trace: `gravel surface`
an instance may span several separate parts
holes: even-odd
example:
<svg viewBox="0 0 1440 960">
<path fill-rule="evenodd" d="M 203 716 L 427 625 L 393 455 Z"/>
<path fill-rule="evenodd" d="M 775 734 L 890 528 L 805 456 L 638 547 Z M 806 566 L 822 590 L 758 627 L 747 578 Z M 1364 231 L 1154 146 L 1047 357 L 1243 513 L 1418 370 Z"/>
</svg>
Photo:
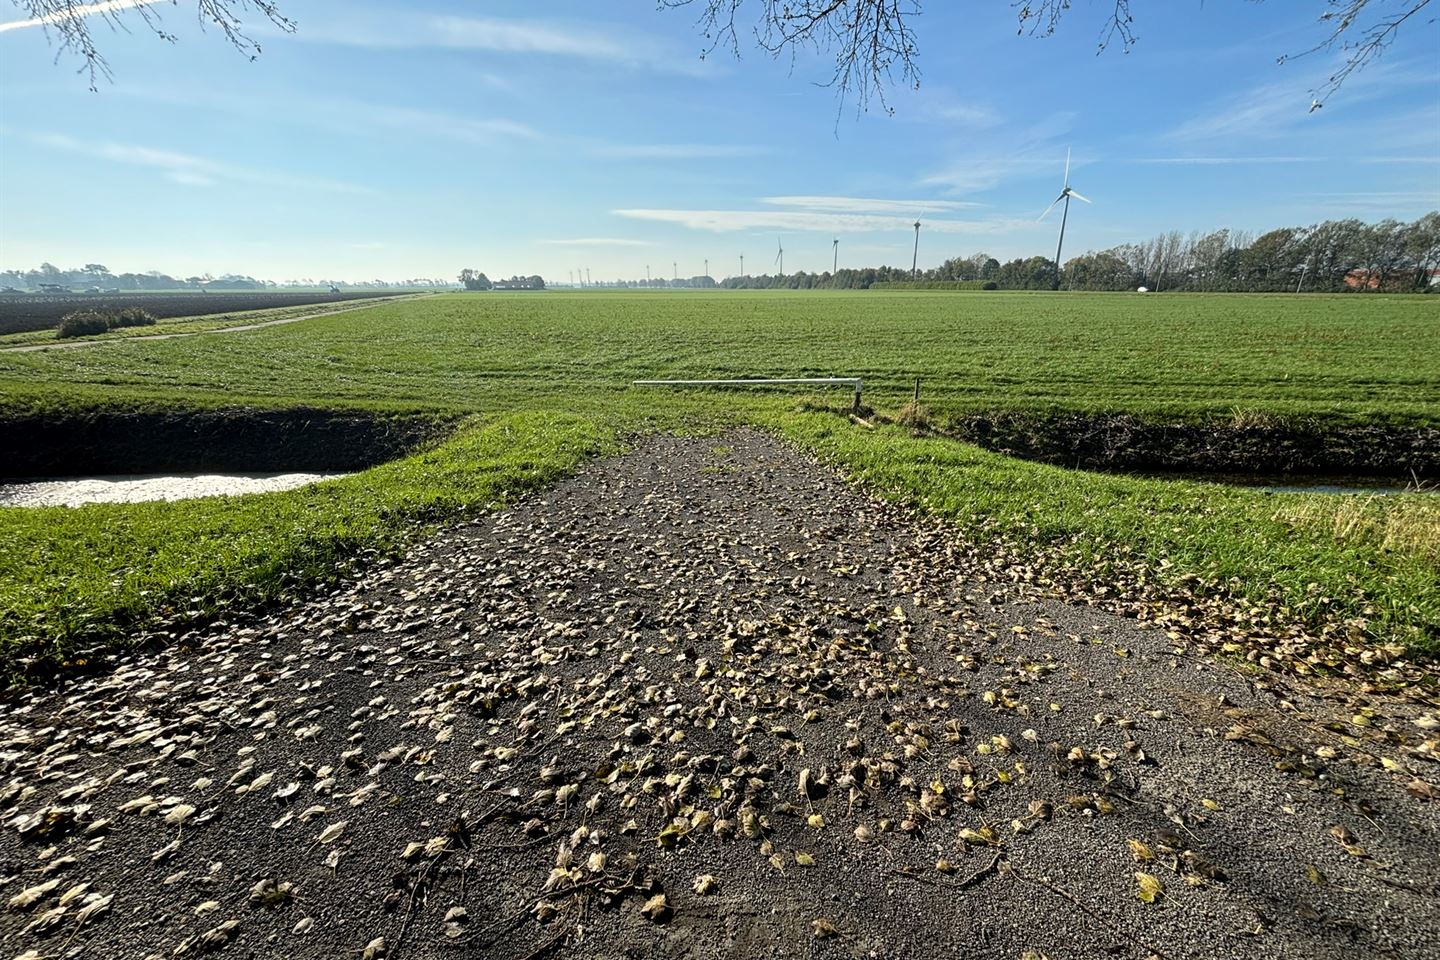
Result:
<svg viewBox="0 0 1440 960">
<path fill-rule="evenodd" d="M 984 551 L 871 499 L 779 441 L 748 431 L 707 439 L 654 438 L 480 524 L 451 531 L 325 598 L 240 624 L 222 624 L 58 690 L 11 693 L 0 709 L 0 957 L 717 957 L 1276 958 L 1440 957 L 1440 844 L 1434 704 L 1356 688 L 1311 689 L 1188 654 L 1183 637 L 1044 596 Z"/>
<path fill-rule="evenodd" d="M 342 473 L 315 474 L 309 473 L 286 473 L 282 474 L 88 477 L 29 481 L 0 484 L 0 506 L 25 507 L 56 506 L 77 506 L 88 503 L 131 503 L 151 501 L 169 501 L 213 496 L 246 494 L 287 490 L 347 475 Z"/>
</svg>

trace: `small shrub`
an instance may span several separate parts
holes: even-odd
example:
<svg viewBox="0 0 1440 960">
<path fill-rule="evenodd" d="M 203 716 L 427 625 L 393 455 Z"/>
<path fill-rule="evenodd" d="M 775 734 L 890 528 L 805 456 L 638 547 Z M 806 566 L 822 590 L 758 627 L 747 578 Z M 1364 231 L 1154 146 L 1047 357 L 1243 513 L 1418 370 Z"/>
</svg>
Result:
<svg viewBox="0 0 1440 960">
<path fill-rule="evenodd" d="M 998 290 L 999 286 L 998 282 L 992 280 L 990 281 L 985 281 L 980 289 L 988 291 Z"/>
<path fill-rule="evenodd" d="M 913 400 L 906 403 L 897 416 L 897 422 L 908 427 L 917 432 L 926 430 L 931 426 L 930 412 L 927 406 L 915 403 Z"/>
<path fill-rule="evenodd" d="M 109 317 L 93 309 L 70 312 L 61 319 L 57 331 L 57 338 L 70 338 L 103 334 L 110 329 Z"/>
<path fill-rule="evenodd" d="M 110 323 L 113 328 L 149 326 L 156 324 L 156 317 L 144 309 L 132 306 L 121 309 L 112 316 Z"/>
</svg>

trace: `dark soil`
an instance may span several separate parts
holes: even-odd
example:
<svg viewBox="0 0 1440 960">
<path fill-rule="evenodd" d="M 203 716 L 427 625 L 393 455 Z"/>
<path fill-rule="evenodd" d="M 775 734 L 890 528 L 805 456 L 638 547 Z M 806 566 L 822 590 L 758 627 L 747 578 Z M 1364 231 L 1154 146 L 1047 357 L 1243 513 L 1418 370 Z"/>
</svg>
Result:
<svg viewBox="0 0 1440 960">
<path fill-rule="evenodd" d="M 278 411 L 233 408 L 194 412 L 96 412 L 0 417 L 0 449 L 8 451 L 0 466 L 0 478 L 216 472 L 341 472 L 363 469 L 401 456 L 443 432 L 448 423 L 430 418 L 371 415 L 302 408 Z"/>
<path fill-rule="evenodd" d="M 0 335 L 29 332 L 57 327 L 63 315 L 79 310 L 117 311 L 125 308 L 138 307 L 161 319 L 207 315 L 305 305 L 335 303 L 395 295 L 393 291 L 374 291 L 331 294 L 318 292 L 304 293 L 258 291 L 219 293 L 160 293 L 82 294 L 63 295 L 19 294 L 0 295 Z"/>
<path fill-rule="evenodd" d="M 450 532 L 326 598 L 242 624 L 216 626 L 58 690 L 12 692 L 0 710 L 0 955 L 27 957 L 682 957 L 1273 958 L 1440 957 L 1440 827 L 1435 704 L 1347 688 L 1313 689 L 1192 655 L 1180 630 L 1170 634 L 1043 595 L 946 532 L 872 501 L 789 447 L 752 431 L 713 440 L 653 439 L 483 523 Z"/>
<path fill-rule="evenodd" d="M 1049 416 L 999 413 L 962 416 L 946 424 L 945 433 L 1004 454 L 1072 468 L 1135 471 L 1178 471 L 1272 475 L 1350 474 L 1381 477 L 1403 484 L 1418 476 L 1422 481 L 1440 476 L 1440 428 L 1383 424 L 1347 424 L 1324 421 L 1244 424 L 1156 422 L 1125 414 L 1068 414 Z"/>
</svg>

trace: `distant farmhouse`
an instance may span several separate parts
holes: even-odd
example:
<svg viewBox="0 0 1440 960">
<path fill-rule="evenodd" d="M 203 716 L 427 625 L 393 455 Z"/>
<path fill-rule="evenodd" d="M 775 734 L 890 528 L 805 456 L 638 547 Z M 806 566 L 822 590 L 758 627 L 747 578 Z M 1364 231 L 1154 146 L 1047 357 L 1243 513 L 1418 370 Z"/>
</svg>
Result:
<svg viewBox="0 0 1440 960">
<path fill-rule="evenodd" d="M 1349 270 L 1344 277 L 1346 287 L 1352 290 L 1410 289 L 1422 289 L 1427 286 L 1431 288 L 1440 287 L 1440 269 L 1430 269 L 1421 276 L 1421 283 L 1413 283 L 1414 273 L 1409 271 L 1394 271 L 1370 270 L 1361 268 Z"/>
<path fill-rule="evenodd" d="M 545 283 L 542 277 L 536 276 L 524 277 L 514 276 L 507 280 L 498 280 L 493 282 L 493 290 L 545 290 Z"/>
</svg>

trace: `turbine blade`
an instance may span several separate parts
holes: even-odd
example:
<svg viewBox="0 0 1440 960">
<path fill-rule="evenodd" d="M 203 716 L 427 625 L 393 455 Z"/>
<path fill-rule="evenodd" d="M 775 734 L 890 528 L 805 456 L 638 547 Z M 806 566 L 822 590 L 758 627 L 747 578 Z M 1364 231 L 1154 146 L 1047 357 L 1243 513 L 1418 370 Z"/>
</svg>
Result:
<svg viewBox="0 0 1440 960">
<path fill-rule="evenodd" d="M 1072 189 L 1073 190 L 1068 191 L 1070 196 L 1087 203 L 1094 203 L 1090 200 Z"/>
<path fill-rule="evenodd" d="M 1068 177 L 1071 161 L 1071 150 L 1067 146 L 1067 156 L 1065 168 L 1064 184 L 1067 188 L 1069 183 Z"/>
<path fill-rule="evenodd" d="M 1044 220 L 1055 206 L 1061 202 L 1065 195 L 1062 193 L 1060 197 L 1053 201 L 1037 219 L 1037 222 Z"/>
</svg>

